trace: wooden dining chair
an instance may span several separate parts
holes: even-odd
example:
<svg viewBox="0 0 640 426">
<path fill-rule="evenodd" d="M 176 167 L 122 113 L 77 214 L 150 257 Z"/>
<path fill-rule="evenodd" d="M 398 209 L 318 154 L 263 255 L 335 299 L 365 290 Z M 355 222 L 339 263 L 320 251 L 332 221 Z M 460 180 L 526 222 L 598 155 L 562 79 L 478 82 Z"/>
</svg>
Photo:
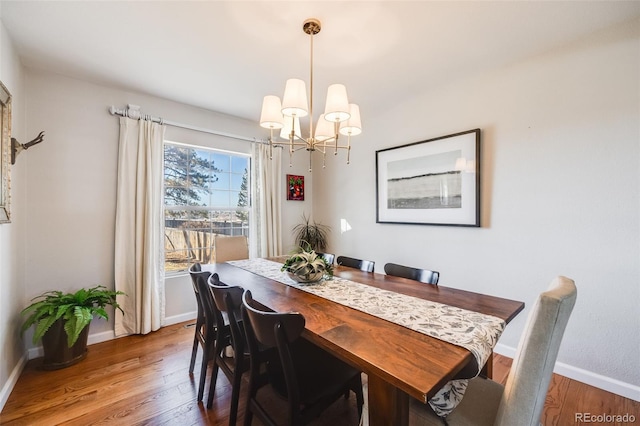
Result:
<svg viewBox="0 0 640 426">
<path fill-rule="evenodd" d="M 362 413 L 363 397 L 361 374 L 357 370 L 300 336 L 305 327 L 305 317 L 299 313 L 280 313 L 267 311 L 251 297 L 251 291 L 244 291 L 242 312 L 251 358 L 251 374 L 248 399 L 245 417 L 245 426 L 250 426 L 254 414 L 265 424 L 272 426 L 277 424 L 265 406 L 258 399 L 257 377 L 259 364 L 254 362 L 254 357 L 260 345 L 265 348 L 276 348 L 279 356 L 280 363 L 272 361 L 267 363 L 267 371 L 269 382 L 274 391 L 288 401 L 286 425 L 304 425 L 313 420 L 335 401 L 352 390 L 356 394 L 358 414 Z"/>
<path fill-rule="evenodd" d="M 199 345 L 202 349 L 206 346 L 205 339 L 205 332 L 204 328 L 205 320 L 204 311 L 197 283 L 198 277 L 203 277 L 204 281 L 208 279 L 211 273 L 207 271 L 202 271 L 200 263 L 194 263 L 188 270 L 190 275 L 195 296 L 197 304 L 197 312 L 196 323 L 194 327 L 194 337 L 190 363 L 189 373 L 193 374 Z"/>
<path fill-rule="evenodd" d="M 215 352 L 214 352 L 217 339 L 223 339 L 230 334 L 229 326 L 224 323 L 213 299 L 207 280 L 202 275 L 197 277 L 196 283 L 202 304 L 203 313 L 205 318 L 203 328 L 204 339 L 200 378 L 198 388 L 198 392 L 197 401 L 203 400 L 204 389 L 210 360 L 214 359 Z M 215 361 L 213 364 L 214 372 L 217 369 Z"/>
<path fill-rule="evenodd" d="M 240 310 L 244 290 L 238 286 L 228 286 L 221 282 L 209 279 L 209 287 L 219 314 L 218 321 L 223 321 L 223 314 L 227 315 L 229 324 L 230 336 L 224 336 L 218 332 L 214 350 L 214 360 L 217 368 L 214 367 L 210 381 L 207 404 L 207 408 L 212 408 L 215 391 L 218 368 L 225 374 L 232 386 L 231 406 L 229 416 L 229 425 L 232 426 L 236 424 L 242 375 L 249 370 L 249 354 L 245 342 L 246 340 L 242 323 Z M 230 344 L 233 350 L 231 356 L 227 356 L 226 349 Z"/>
<path fill-rule="evenodd" d="M 374 272 L 375 262 L 373 261 L 363 260 L 355 258 L 344 256 L 338 256 L 336 261 L 338 265 L 359 269 L 365 272 Z"/>
<path fill-rule="evenodd" d="M 577 290 L 573 280 L 560 276 L 553 280 L 547 291 L 541 293 L 530 313 L 507 379 L 505 386 L 486 378 L 478 377 L 470 381 L 462 401 L 446 419 L 446 424 L 453 426 L 461 425 L 532 426 L 539 425 L 554 367 L 563 335 L 577 297 Z M 421 404 L 414 404 L 414 412 L 421 416 L 420 425 L 443 425 L 443 420 Z"/>
<path fill-rule="evenodd" d="M 249 257 L 248 241 L 246 236 L 242 235 L 238 236 L 232 236 L 216 235 L 214 238 L 215 258 L 215 262 L 220 263 L 232 260 L 248 259 Z"/>
<path fill-rule="evenodd" d="M 384 272 L 388 275 L 410 279 L 424 283 L 429 284 L 437 285 L 439 280 L 440 272 L 429 270 L 410 267 L 392 263 L 387 263 L 384 267 Z"/>
</svg>

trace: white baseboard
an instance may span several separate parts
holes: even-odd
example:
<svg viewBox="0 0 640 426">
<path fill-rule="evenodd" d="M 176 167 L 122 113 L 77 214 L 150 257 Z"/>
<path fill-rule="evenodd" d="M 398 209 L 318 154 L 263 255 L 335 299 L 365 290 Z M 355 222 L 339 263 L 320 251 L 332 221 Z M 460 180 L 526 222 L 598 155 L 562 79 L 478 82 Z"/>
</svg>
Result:
<svg viewBox="0 0 640 426">
<path fill-rule="evenodd" d="M 165 320 L 164 324 L 165 326 L 177 324 L 183 322 L 194 320 L 196 319 L 197 315 L 197 311 L 192 311 L 194 312 L 189 312 L 182 314 L 170 317 L 166 317 Z"/>
<path fill-rule="evenodd" d="M 640 386 L 633 385 L 622 381 L 604 376 L 560 362 L 556 362 L 554 369 L 554 373 L 558 374 L 603 390 L 640 402 Z M 498 343 L 495 348 L 495 352 L 499 354 L 510 358 L 514 358 L 517 349 Z"/>
<path fill-rule="evenodd" d="M 504 345 L 505 344 L 497 343 L 494 349 L 494 352 L 512 359 L 514 358 L 516 353 L 516 349 L 512 347 Z"/>
<path fill-rule="evenodd" d="M 4 385 L 0 391 L 0 412 L 1 412 L 9 397 L 22 372 L 27 362 L 27 357 L 23 355 L 13 369 L 10 375 Z"/>
</svg>

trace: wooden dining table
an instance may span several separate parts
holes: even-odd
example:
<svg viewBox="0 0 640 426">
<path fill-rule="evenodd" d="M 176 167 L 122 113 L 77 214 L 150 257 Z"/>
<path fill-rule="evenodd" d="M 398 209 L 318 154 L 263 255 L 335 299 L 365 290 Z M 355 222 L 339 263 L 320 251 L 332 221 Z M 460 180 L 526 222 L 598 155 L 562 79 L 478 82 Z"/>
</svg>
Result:
<svg viewBox="0 0 640 426">
<path fill-rule="evenodd" d="M 474 356 L 466 349 L 329 300 L 226 263 L 208 265 L 206 269 L 219 274 L 221 281 L 229 285 L 236 285 L 251 291 L 254 299 L 266 307 L 279 312 L 297 311 L 303 314 L 306 320 L 304 337 L 367 374 L 368 378 L 368 405 L 370 426 L 399 426 L 408 424 L 410 397 L 425 404 L 444 384 L 460 375 L 465 369 L 476 368 Z M 375 273 L 370 273 L 347 267 L 335 266 L 334 275 L 352 281 L 407 295 L 498 317 L 509 323 L 524 307 L 524 303 L 497 297 L 441 286 L 428 285 L 411 280 Z"/>
</svg>

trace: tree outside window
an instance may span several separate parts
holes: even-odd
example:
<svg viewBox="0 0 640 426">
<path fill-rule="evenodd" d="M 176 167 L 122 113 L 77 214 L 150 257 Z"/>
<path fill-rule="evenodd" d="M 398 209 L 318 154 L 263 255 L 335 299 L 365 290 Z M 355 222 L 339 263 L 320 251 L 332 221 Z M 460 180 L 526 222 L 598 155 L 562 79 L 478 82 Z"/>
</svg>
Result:
<svg viewBox="0 0 640 426">
<path fill-rule="evenodd" d="M 165 271 L 185 271 L 193 262 L 208 263 L 215 262 L 213 244 L 215 235 L 249 235 L 250 206 L 249 183 L 250 157 L 243 155 L 165 142 L 164 163 L 165 248 Z"/>
</svg>

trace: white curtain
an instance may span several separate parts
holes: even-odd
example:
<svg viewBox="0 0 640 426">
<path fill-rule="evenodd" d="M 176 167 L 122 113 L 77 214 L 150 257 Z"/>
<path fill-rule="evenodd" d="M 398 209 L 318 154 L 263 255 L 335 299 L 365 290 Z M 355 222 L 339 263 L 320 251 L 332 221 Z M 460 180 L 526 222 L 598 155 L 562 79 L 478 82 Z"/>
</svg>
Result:
<svg viewBox="0 0 640 426">
<path fill-rule="evenodd" d="M 124 316 L 115 311 L 115 336 L 131 334 L 145 334 L 159 329 L 164 321 L 164 277 L 163 212 L 162 208 L 163 192 L 163 143 L 165 126 L 145 120 L 136 120 L 121 116 L 120 123 L 115 244 L 115 288 L 126 293 L 127 296 L 119 296 L 118 301 L 124 311 Z"/>
<path fill-rule="evenodd" d="M 254 214 L 251 222 L 252 232 L 252 237 L 250 252 L 250 257 L 264 257 L 282 255 L 281 208 L 283 190 L 282 186 L 281 157 L 281 148 L 273 148 L 273 159 L 270 159 L 269 145 L 254 143 L 252 151 L 253 164 L 252 171 L 252 182 L 254 198 L 253 208 Z"/>
</svg>

